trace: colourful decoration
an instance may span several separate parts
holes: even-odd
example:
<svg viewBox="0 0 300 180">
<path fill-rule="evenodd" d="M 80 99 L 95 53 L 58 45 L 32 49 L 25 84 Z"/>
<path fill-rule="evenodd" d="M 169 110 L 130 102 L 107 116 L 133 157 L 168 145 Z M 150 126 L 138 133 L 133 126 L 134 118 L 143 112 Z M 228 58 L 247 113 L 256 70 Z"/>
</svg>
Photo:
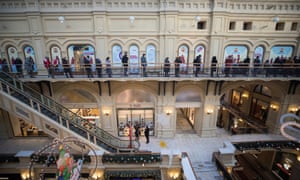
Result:
<svg viewBox="0 0 300 180">
<path fill-rule="evenodd" d="M 78 180 L 79 178 L 81 168 L 82 164 L 82 160 L 78 159 L 77 164 L 74 160 L 73 157 L 70 156 L 70 153 L 65 150 L 61 144 L 59 147 L 59 157 L 57 161 L 57 167 L 58 171 L 57 176 L 58 176 L 58 180 Z"/>
</svg>

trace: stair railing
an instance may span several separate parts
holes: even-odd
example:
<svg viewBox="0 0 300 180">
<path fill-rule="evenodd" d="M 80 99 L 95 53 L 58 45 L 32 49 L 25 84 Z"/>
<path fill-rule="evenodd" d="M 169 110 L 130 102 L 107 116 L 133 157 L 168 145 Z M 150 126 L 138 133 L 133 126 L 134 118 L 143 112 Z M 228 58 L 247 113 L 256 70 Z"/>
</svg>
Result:
<svg viewBox="0 0 300 180">
<path fill-rule="evenodd" d="M 129 140 L 124 140 L 114 136 L 108 132 L 102 129 L 91 123 L 87 120 L 79 116 L 54 100 L 53 98 L 45 96 L 33 89 L 27 86 L 21 81 L 15 78 L 4 72 L 0 72 L 0 90 L 13 97 L 26 104 L 36 111 L 45 115 L 50 119 L 54 121 L 64 127 L 70 130 L 91 142 L 101 147 L 110 152 L 130 152 L 137 151 L 139 147 L 139 143 L 136 143 Z"/>
</svg>

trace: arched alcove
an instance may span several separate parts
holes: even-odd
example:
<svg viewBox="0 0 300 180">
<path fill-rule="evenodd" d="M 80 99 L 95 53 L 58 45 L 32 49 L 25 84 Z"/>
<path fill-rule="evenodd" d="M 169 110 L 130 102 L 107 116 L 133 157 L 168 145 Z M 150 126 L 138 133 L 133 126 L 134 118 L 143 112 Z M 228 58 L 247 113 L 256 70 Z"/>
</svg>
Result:
<svg viewBox="0 0 300 180">
<path fill-rule="evenodd" d="M 195 122 L 197 118 L 196 116 L 200 114 L 200 111 L 201 99 L 199 91 L 193 88 L 185 88 L 187 89 L 183 89 L 177 94 L 176 95 L 176 113 L 177 111 L 176 118 L 176 132 L 179 133 L 183 133 L 194 132 L 193 129 L 195 125 Z"/>
<path fill-rule="evenodd" d="M 141 89 L 127 89 L 121 92 L 120 92 L 116 99 L 117 106 L 116 111 L 118 131 L 118 136 L 127 136 L 135 133 L 135 129 L 138 128 L 141 136 L 144 136 L 144 130 L 147 125 L 150 129 L 150 134 L 151 136 L 155 135 L 155 114 L 154 116 L 155 109 L 154 104 L 155 106 L 155 100 L 153 95 L 146 91 Z"/>
<path fill-rule="evenodd" d="M 100 122 L 100 114 L 98 104 L 96 98 L 89 92 L 83 89 L 79 88 L 72 88 L 74 89 L 69 89 L 63 92 L 58 99 L 60 103 L 67 107 L 73 112 L 92 123 L 93 124 L 98 125 L 96 126 L 101 127 Z"/>
</svg>

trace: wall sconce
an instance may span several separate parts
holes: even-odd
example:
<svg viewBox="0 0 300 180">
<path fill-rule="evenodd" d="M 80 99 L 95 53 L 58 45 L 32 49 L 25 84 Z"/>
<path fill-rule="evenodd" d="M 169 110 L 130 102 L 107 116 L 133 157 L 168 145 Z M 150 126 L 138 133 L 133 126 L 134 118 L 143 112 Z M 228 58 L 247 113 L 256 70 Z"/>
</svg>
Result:
<svg viewBox="0 0 300 180">
<path fill-rule="evenodd" d="M 275 104 L 270 104 L 270 108 L 274 111 L 278 111 L 279 107 Z"/>
<path fill-rule="evenodd" d="M 247 92 L 243 92 L 241 96 L 243 98 L 247 100 L 248 100 L 249 96 L 249 93 Z"/>
<path fill-rule="evenodd" d="M 98 180 L 102 179 L 103 175 L 103 172 L 101 171 L 97 171 L 92 175 L 92 179 Z"/>
<path fill-rule="evenodd" d="M 104 111 L 104 115 L 107 116 L 109 116 L 109 111 Z"/>
<path fill-rule="evenodd" d="M 131 23 L 133 23 L 135 19 L 135 17 L 133 16 L 129 16 L 129 19 Z"/>
<path fill-rule="evenodd" d="M 60 22 L 61 23 L 63 23 L 65 19 L 64 16 L 59 16 L 58 19 Z"/>
<path fill-rule="evenodd" d="M 171 179 L 179 179 L 180 174 L 180 170 L 176 169 L 169 169 L 168 171 L 168 175 L 170 178 Z"/>
<path fill-rule="evenodd" d="M 207 109 L 206 113 L 209 115 L 213 113 L 213 109 Z"/>
<path fill-rule="evenodd" d="M 202 19 L 201 18 L 200 16 L 195 16 L 195 21 L 198 22 Z"/>
<path fill-rule="evenodd" d="M 172 113 L 171 110 L 167 110 L 166 112 L 166 116 L 167 114 L 168 116 Z"/>
<path fill-rule="evenodd" d="M 295 106 L 291 106 L 290 108 L 289 106 L 289 112 L 292 113 L 296 113 L 299 109 L 299 108 Z"/>
<path fill-rule="evenodd" d="M 278 21 L 279 23 L 279 19 L 280 20 L 278 16 L 274 16 L 276 17 L 273 17 L 273 22 L 277 23 Z"/>
<path fill-rule="evenodd" d="M 22 180 L 29 180 L 30 178 L 29 172 L 23 172 L 21 175 Z"/>
</svg>

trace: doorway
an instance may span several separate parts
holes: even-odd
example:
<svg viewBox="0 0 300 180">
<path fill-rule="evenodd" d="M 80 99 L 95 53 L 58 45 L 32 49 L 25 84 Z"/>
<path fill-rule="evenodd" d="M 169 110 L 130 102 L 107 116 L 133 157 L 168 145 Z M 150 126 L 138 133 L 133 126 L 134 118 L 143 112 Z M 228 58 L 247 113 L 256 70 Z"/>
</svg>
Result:
<svg viewBox="0 0 300 180">
<path fill-rule="evenodd" d="M 149 133 L 150 136 L 154 136 L 155 129 L 154 124 L 154 109 L 152 108 L 118 108 L 117 111 L 118 136 L 124 137 L 129 136 L 129 128 L 131 127 L 135 127 L 135 126 L 139 127 L 139 131 L 141 136 L 144 136 L 144 131 L 146 126 L 148 126 L 150 130 Z M 133 134 L 136 132 L 132 132 Z"/>
<path fill-rule="evenodd" d="M 195 108 L 177 108 L 176 111 L 177 115 L 176 122 L 176 133 L 179 134 L 191 134 L 195 133 L 194 128 L 195 112 Z"/>
</svg>

